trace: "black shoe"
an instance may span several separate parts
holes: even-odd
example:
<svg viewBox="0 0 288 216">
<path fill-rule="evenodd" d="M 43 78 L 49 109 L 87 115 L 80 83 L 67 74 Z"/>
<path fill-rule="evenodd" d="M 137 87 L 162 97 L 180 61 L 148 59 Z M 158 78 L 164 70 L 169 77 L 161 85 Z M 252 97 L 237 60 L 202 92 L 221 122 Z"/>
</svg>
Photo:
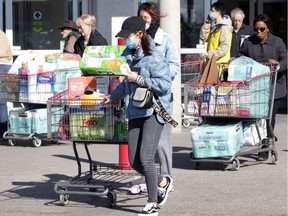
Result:
<svg viewBox="0 0 288 216">
<path fill-rule="evenodd" d="M 165 187 L 158 187 L 158 191 L 157 200 L 158 205 L 164 205 L 166 203 L 168 196 L 168 194 L 171 190 L 172 192 L 173 186 L 173 179 L 167 176 L 168 177 L 164 177 L 167 179 L 167 183 Z"/>
</svg>

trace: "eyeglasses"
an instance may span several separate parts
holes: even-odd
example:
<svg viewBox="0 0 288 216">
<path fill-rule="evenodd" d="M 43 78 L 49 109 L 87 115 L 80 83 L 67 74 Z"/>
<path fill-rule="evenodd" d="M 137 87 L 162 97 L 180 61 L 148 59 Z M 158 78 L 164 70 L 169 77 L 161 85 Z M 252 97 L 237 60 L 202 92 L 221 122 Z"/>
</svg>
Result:
<svg viewBox="0 0 288 216">
<path fill-rule="evenodd" d="M 256 33 L 257 32 L 260 30 L 262 32 L 264 32 L 266 29 L 266 27 L 258 28 L 254 27 L 253 29 Z"/>
</svg>

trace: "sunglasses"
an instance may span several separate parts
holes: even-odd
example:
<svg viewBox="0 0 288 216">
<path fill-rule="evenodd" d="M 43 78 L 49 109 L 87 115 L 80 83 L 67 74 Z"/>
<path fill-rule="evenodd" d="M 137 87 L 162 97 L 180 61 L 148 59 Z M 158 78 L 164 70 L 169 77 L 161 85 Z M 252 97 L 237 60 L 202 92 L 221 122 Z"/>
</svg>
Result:
<svg viewBox="0 0 288 216">
<path fill-rule="evenodd" d="M 252 29 L 256 32 L 258 32 L 259 29 L 262 33 L 263 32 L 267 29 L 265 28 L 267 27 L 257 28 L 256 27 Z"/>
</svg>

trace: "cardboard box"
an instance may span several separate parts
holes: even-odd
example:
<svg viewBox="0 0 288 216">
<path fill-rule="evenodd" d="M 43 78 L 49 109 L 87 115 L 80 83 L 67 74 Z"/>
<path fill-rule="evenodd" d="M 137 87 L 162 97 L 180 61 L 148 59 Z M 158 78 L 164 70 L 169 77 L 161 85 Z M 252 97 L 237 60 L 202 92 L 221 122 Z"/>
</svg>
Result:
<svg viewBox="0 0 288 216">
<path fill-rule="evenodd" d="M 81 99 L 81 98 L 84 94 L 85 91 L 90 90 L 95 90 L 96 88 L 96 77 L 88 76 L 90 77 L 86 77 L 70 78 L 68 80 L 68 99 Z"/>
<path fill-rule="evenodd" d="M 230 85 L 228 84 L 226 85 L 222 84 L 218 86 L 217 99 L 215 114 L 215 116 L 234 116 L 236 111 L 236 89 L 234 85 Z"/>
<path fill-rule="evenodd" d="M 99 106 L 92 108 L 70 108 L 69 120 L 70 130 L 69 128 L 71 139 L 76 140 L 101 140 L 112 139 L 114 134 L 113 118 L 112 113 L 112 108 L 110 107 Z"/>
<path fill-rule="evenodd" d="M 85 95 L 85 91 L 93 91 L 98 94 L 103 95 L 103 94 L 107 95 L 111 92 L 109 90 L 110 80 L 111 78 L 107 76 L 102 77 L 90 76 L 86 76 L 88 77 L 83 77 L 69 78 L 68 81 L 68 99 L 80 99 Z M 95 97 L 90 97 L 92 98 L 85 98 L 88 99 L 95 99 Z"/>
</svg>

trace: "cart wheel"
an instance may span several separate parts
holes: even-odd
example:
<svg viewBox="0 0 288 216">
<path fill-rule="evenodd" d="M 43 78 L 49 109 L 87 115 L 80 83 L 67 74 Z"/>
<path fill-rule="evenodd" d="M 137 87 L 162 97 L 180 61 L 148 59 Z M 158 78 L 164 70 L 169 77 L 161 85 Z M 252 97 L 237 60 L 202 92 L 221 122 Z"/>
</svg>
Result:
<svg viewBox="0 0 288 216">
<path fill-rule="evenodd" d="M 11 146 L 15 146 L 16 142 L 16 141 L 12 139 L 8 139 L 8 144 Z"/>
<path fill-rule="evenodd" d="M 33 140 L 33 146 L 36 147 L 40 147 L 41 145 L 41 139 L 37 138 L 39 137 L 34 137 Z"/>
<path fill-rule="evenodd" d="M 193 160 L 195 159 L 193 152 L 191 152 L 190 155 L 190 159 Z"/>
<path fill-rule="evenodd" d="M 116 204 L 116 193 L 114 191 L 110 191 L 109 193 L 108 191 L 107 198 L 107 204 L 109 208 L 113 208 Z"/>
<path fill-rule="evenodd" d="M 278 162 L 278 153 L 275 151 L 271 151 L 271 156 L 272 164 L 276 165 Z"/>
<path fill-rule="evenodd" d="M 52 145 L 53 144 L 57 144 L 58 143 L 58 139 L 54 138 L 52 139 L 51 140 Z"/>
<path fill-rule="evenodd" d="M 197 170 L 201 169 L 200 168 L 200 163 L 199 162 L 195 162 L 194 164 L 194 168 Z"/>
<path fill-rule="evenodd" d="M 69 196 L 67 195 L 63 195 L 61 194 L 59 198 L 60 202 L 63 206 L 66 206 L 68 204 L 69 200 Z"/>
<path fill-rule="evenodd" d="M 190 154 L 190 158 L 193 163 L 193 165 L 194 169 L 198 169 L 196 170 L 200 169 L 200 163 L 198 162 L 196 162 L 192 161 L 196 158 L 195 157 L 193 153 L 192 151 Z"/>
<path fill-rule="evenodd" d="M 234 171 L 238 171 L 240 167 L 240 163 L 239 159 L 235 158 L 232 162 L 232 170 Z"/>
<path fill-rule="evenodd" d="M 182 125 L 186 128 L 188 128 L 190 125 L 190 121 L 187 119 L 183 119 L 182 121 Z"/>
</svg>

